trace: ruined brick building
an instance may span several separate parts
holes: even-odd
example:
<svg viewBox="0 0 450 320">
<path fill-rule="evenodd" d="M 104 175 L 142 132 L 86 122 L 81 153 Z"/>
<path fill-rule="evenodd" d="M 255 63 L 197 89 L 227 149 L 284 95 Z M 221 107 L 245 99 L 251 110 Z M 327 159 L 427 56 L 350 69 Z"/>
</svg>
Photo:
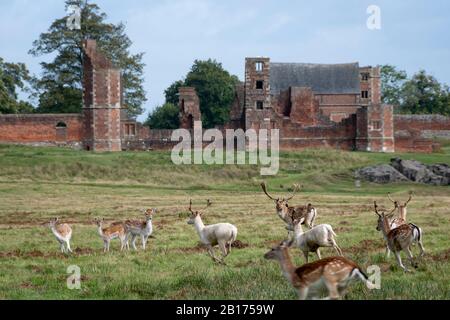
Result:
<svg viewBox="0 0 450 320">
<path fill-rule="evenodd" d="M 411 151 L 418 152 L 432 152 L 437 146 L 432 139 L 437 137 L 450 139 L 450 118 L 437 115 L 394 115 L 392 106 L 381 104 L 381 88 L 380 69 L 376 67 L 360 67 L 358 63 L 328 65 L 324 64 L 272 63 L 268 58 L 247 58 L 245 62 L 245 81 L 237 87 L 234 101 L 230 109 L 230 121 L 219 129 L 280 129 L 281 149 L 300 149 L 308 147 L 328 147 L 346 150 L 359 150 L 377 152 Z M 83 87 L 83 110 L 81 114 L 13 115 L 0 115 L 0 143 L 71 146 L 76 148 L 93 151 L 106 151 L 168 149 L 175 145 L 171 140 L 172 130 L 153 130 L 127 117 L 123 103 L 121 73 L 97 48 L 95 41 L 88 40 L 84 42 Z M 184 88 L 179 91 L 180 120 L 182 129 L 192 129 L 195 121 L 201 121 L 200 101 L 194 88 Z"/>
</svg>

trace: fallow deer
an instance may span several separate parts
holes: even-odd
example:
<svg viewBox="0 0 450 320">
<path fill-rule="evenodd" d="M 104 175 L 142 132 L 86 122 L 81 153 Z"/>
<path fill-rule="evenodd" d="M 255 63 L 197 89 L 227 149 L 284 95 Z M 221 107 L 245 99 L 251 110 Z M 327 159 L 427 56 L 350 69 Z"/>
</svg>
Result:
<svg viewBox="0 0 450 320">
<path fill-rule="evenodd" d="M 405 251 L 413 267 L 417 268 L 418 266 L 416 262 L 414 262 L 411 250 L 411 245 L 415 243 L 419 245 L 421 252 L 420 256 L 423 256 L 425 252 L 422 241 L 423 235 L 421 228 L 412 223 L 408 224 L 404 224 L 396 228 L 392 229 L 390 225 L 389 216 L 384 213 L 386 212 L 379 212 L 377 203 L 374 201 L 375 213 L 378 215 L 377 230 L 382 232 L 387 244 L 389 250 L 394 252 L 399 266 L 406 272 L 410 271 L 403 265 L 400 255 L 401 251 Z"/>
<path fill-rule="evenodd" d="M 309 252 L 315 252 L 320 260 L 321 256 L 319 248 L 324 247 L 333 247 L 337 251 L 338 255 L 343 256 L 343 254 L 335 239 L 336 235 L 331 225 L 327 224 L 322 224 L 315 227 L 305 232 L 304 233 L 301 225 L 304 218 L 300 219 L 295 219 L 293 222 L 293 230 L 292 227 L 287 227 L 287 229 L 294 232 L 294 240 L 292 243 L 292 245 L 300 249 L 303 253 L 307 264 L 309 260 Z"/>
<path fill-rule="evenodd" d="M 263 191 L 267 197 L 275 202 L 277 215 L 289 226 L 292 226 L 292 222 L 296 219 L 304 219 L 302 223 L 311 229 L 314 227 L 315 220 L 317 216 L 317 210 L 310 203 L 306 206 L 297 206 L 295 207 L 289 206 L 289 201 L 293 199 L 300 188 L 298 185 L 294 185 L 294 189 L 292 194 L 285 198 L 274 198 L 268 193 L 266 184 L 262 182 L 261 186 Z"/>
<path fill-rule="evenodd" d="M 350 260 L 343 257 L 331 257 L 308 264 L 306 264 L 298 268 L 293 265 L 288 249 L 292 245 L 289 241 L 285 241 L 265 254 L 264 258 L 270 260 L 276 260 L 279 262 L 284 275 L 297 292 L 300 300 L 316 298 L 319 290 L 325 289 L 328 293 L 328 299 L 338 299 L 344 295 L 347 288 L 353 279 L 358 279 L 365 283 L 369 289 L 374 288 L 367 276 L 357 264 Z"/>
<path fill-rule="evenodd" d="M 60 245 L 61 252 L 64 253 L 72 252 L 70 245 L 70 241 L 72 236 L 72 228 L 67 224 L 65 224 L 59 223 L 59 218 L 55 218 L 51 220 L 50 219 L 49 225 L 52 232 Z"/>
<path fill-rule="evenodd" d="M 153 215 L 156 214 L 156 209 L 149 209 L 144 211 L 145 221 L 138 221 L 126 220 L 125 224 L 127 228 L 127 238 L 126 242 L 128 243 L 128 239 L 131 235 L 131 241 L 133 249 L 137 251 L 136 242 L 137 237 L 141 237 L 143 250 L 146 250 L 146 245 L 150 236 L 152 235 L 153 231 L 153 225 L 152 223 Z"/>
<path fill-rule="evenodd" d="M 98 228 L 98 232 L 102 239 L 104 243 L 104 252 L 110 252 L 110 242 L 115 239 L 120 239 L 121 243 L 121 252 L 126 248 L 128 249 L 127 236 L 127 228 L 125 224 L 121 223 L 114 223 L 109 227 L 103 228 L 104 223 L 104 219 L 95 219 L 95 222 Z"/>
<path fill-rule="evenodd" d="M 202 220 L 203 212 L 212 205 L 209 199 L 207 202 L 207 206 L 201 211 L 194 211 L 192 208 L 192 199 L 190 202 L 189 211 L 191 215 L 187 223 L 191 225 L 194 225 L 202 244 L 206 246 L 209 254 L 214 261 L 219 263 L 224 264 L 224 260 L 231 252 L 231 246 L 237 240 L 238 229 L 234 225 L 227 223 L 222 223 L 206 226 L 204 224 Z M 222 259 L 220 259 L 215 256 L 213 247 L 218 245 L 222 253 Z"/>
<path fill-rule="evenodd" d="M 391 220 L 390 223 L 391 228 L 394 229 L 402 225 L 407 223 L 407 207 L 410 202 L 412 199 L 413 193 L 411 192 L 410 191 L 409 198 L 403 205 L 399 202 L 395 200 L 393 200 L 389 192 L 388 195 L 388 199 L 394 204 L 395 208 L 398 212 L 398 217 Z"/>
</svg>

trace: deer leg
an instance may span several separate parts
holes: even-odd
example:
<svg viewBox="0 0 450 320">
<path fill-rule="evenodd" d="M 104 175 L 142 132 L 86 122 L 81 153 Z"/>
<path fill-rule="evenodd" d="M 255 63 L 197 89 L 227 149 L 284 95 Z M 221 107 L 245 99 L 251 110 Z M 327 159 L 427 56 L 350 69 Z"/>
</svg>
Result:
<svg viewBox="0 0 450 320">
<path fill-rule="evenodd" d="M 418 264 L 414 261 L 413 255 L 410 248 L 406 248 L 406 250 L 404 251 L 406 251 L 411 264 L 414 268 L 418 268 Z"/>
<path fill-rule="evenodd" d="M 306 300 L 308 296 L 308 291 L 309 291 L 307 287 L 303 287 L 298 289 L 297 290 L 299 298 L 299 300 Z"/>
<path fill-rule="evenodd" d="M 422 240 L 418 241 L 418 243 L 421 253 L 420 252 L 420 257 L 423 257 L 425 255 L 425 251 L 422 241 L 420 241 Z"/>
<path fill-rule="evenodd" d="M 73 252 L 70 245 L 70 241 L 67 241 L 66 244 L 67 244 L 67 248 L 70 253 L 74 253 Z"/>
<path fill-rule="evenodd" d="M 321 257 L 321 255 L 319 247 L 316 251 L 316 253 L 318 257 L 319 260 L 323 259 Z"/>
<path fill-rule="evenodd" d="M 343 253 L 340 247 L 339 247 L 334 239 L 332 239 L 333 244 L 333 248 L 337 251 L 338 255 L 343 256 Z"/>
<path fill-rule="evenodd" d="M 338 289 L 337 285 L 338 284 L 328 280 L 325 280 L 325 284 L 329 292 L 329 297 L 327 298 L 333 300 L 337 300 L 340 298 Z"/>
<path fill-rule="evenodd" d="M 306 264 L 309 262 L 309 253 L 304 251 L 303 252 L 305 258 Z"/>
<path fill-rule="evenodd" d="M 65 247 L 63 242 L 60 242 L 60 249 L 63 254 L 65 253 Z"/>
<path fill-rule="evenodd" d="M 132 238 L 132 246 L 135 251 L 137 251 L 136 242 L 136 237 L 137 239 L 136 235 L 133 235 Z"/>
<path fill-rule="evenodd" d="M 208 245 L 207 248 L 208 248 L 208 252 L 211 257 L 214 260 L 212 261 L 219 262 L 221 261 L 215 256 L 213 248 L 211 245 Z"/>
<path fill-rule="evenodd" d="M 142 236 L 142 240 L 143 250 L 146 250 L 146 246 L 148 241 L 148 236 Z"/>
<path fill-rule="evenodd" d="M 387 259 L 390 258 L 391 251 L 390 250 L 388 246 L 386 246 L 386 257 Z"/>
<path fill-rule="evenodd" d="M 395 251 L 394 253 L 396 257 L 396 259 L 399 265 L 405 272 L 409 272 L 409 271 L 403 264 L 401 258 L 400 253 L 399 251 Z"/>
</svg>

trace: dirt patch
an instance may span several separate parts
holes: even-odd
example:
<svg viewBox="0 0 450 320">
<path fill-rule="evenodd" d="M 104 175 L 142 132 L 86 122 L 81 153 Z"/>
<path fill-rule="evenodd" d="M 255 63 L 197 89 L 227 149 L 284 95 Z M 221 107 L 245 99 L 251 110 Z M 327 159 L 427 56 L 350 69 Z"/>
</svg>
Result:
<svg viewBox="0 0 450 320">
<path fill-rule="evenodd" d="M 20 288 L 27 289 L 34 289 L 38 288 L 38 286 L 31 284 L 33 283 L 27 282 L 25 282 L 21 284 L 20 287 Z"/>
<path fill-rule="evenodd" d="M 232 248 L 241 249 L 248 248 L 250 245 L 246 243 L 241 242 L 240 240 L 236 240 L 232 245 Z"/>
<path fill-rule="evenodd" d="M 89 248 L 81 248 L 77 247 L 77 248 L 73 250 L 75 254 L 80 255 L 91 255 L 97 252 L 93 249 Z"/>
<path fill-rule="evenodd" d="M 351 224 L 347 221 L 342 221 L 338 224 L 343 225 L 348 225 Z"/>
<path fill-rule="evenodd" d="M 354 230 L 352 228 L 344 227 L 339 227 L 334 230 L 338 233 L 352 232 L 350 231 Z"/>
<path fill-rule="evenodd" d="M 441 252 L 437 254 L 431 255 L 431 259 L 436 262 L 441 262 L 445 261 L 446 262 L 450 260 L 450 249 L 446 249 L 448 250 Z"/>
<path fill-rule="evenodd" d="M 381 240 L 363 240 L 357 245 L 348 248 L 345 250 L 354 253 L 356 253 L 372 251 L 377 251 L 377 250 L 385 248 L 385 243 Z"/>
</svg>

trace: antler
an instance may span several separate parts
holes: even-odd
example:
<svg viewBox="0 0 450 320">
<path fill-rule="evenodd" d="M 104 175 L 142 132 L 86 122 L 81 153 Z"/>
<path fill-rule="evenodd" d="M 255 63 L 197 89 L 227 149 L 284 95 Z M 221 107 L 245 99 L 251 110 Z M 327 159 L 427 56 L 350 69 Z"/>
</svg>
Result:
<svg viewBox="0 0 450 320">
<path fill-rule="evenodd" d="M 413 195 L 413 194 L 412 190 L 409 194 L 410 195 L 408 200 L 407 201 L 404 206 L 406 207 L 412 199 Z"/>
<path fill-rule="evenodd" d="M 375 213 L 380 217 L 382 217 L 382 213 L 381 215 L 378 211 L 378 206 L 376 201 L 374 201 L 374 205 Z"/>
<path fill-rule="evenodd" d="M 261 183 L 261 186 L 263 191 L 267 196 L 270 199 L 276 201 L 276 199 L 269 195 L 269 193 L 267 191 L 267 187 L 266 183 L 262 182 L 264 183 Z"/>
<path fill-rule="evenodd" d="M 294 189 L 292 195 L 288 198 L 285 200 L 288 201 L 294 198 L 296 194 L 300 189 L 300 186 L 298 184 L 294 184 Z"/>
<path fill-rule="evenodd" d="M 194 211 L 192 209 L 192 199 L 190 199 L 190 204 L 188 209 L 193 215 L 194 213 Z"/>
<path fill-rule="evenodd" d="M 391 194 L 389 192 L 388 194 L 388 199 L 393 203 L 396 205 L 397 205 L 397 201 L 395 201 L 391 198 Z"/>
<path fill-rule="evenodd" d="M 201 210 L 203 211 L 207 209 L 211 206 L 212 206 L 212 203 L 209 198 L 207 201 L 207 206 L 203 209 Z"/>
</svg>

